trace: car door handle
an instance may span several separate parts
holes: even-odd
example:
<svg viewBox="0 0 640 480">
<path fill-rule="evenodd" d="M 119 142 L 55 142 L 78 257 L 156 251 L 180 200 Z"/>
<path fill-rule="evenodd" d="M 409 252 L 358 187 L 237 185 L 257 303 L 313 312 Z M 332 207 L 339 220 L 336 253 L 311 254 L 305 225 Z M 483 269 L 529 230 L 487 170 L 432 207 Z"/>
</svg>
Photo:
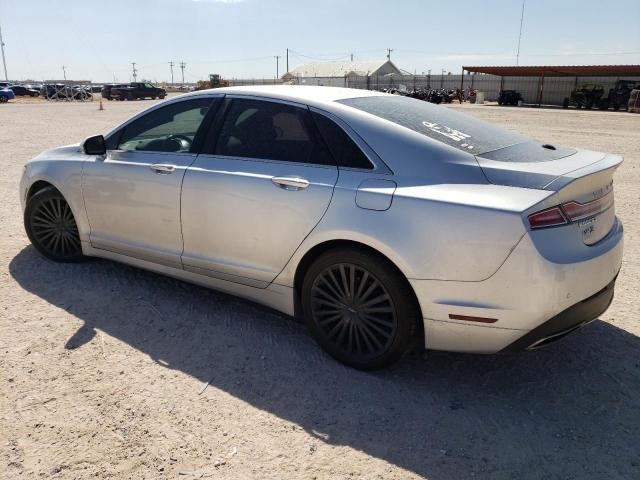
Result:
<svg viewBox="0 0 640 480">
<path fill-rule="evenodd" d="M 286 190 L 290 190 L 294 191 L 306 189 L 310 184 L 308 180 L 297 177 L 274 177 L 270 179 L 275 185 Z"/>
<path fill-rule="evenodd" d="M 161 174 L 168 174 L 173 172 L 177 169 L 175 165 L 163 164 L 152 164 L 154 165 L 150 165 L 150 169 L 155 172 Z"/>
</svg>

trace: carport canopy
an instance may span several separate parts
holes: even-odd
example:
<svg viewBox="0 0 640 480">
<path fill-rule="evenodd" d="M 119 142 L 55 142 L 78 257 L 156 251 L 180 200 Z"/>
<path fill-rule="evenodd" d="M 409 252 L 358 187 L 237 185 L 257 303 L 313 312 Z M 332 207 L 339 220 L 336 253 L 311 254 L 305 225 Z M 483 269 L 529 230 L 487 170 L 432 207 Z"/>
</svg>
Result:
<svg viewBox="0 0 640 480">
<path fill-rule="evenodd" d="M 461 89 L 463 89 L 464 77 L 464 72 L 488 74 L 503 77 L 507 76 L 538 77 L 538 105 L 541 105 L 544 88 L 544 77 L 622 77 L 627 76 L 636 77 L 640 76 L 640 65 L 572 65 L 568 66 L 462 66 L 462 78 Z"/>
</svg>

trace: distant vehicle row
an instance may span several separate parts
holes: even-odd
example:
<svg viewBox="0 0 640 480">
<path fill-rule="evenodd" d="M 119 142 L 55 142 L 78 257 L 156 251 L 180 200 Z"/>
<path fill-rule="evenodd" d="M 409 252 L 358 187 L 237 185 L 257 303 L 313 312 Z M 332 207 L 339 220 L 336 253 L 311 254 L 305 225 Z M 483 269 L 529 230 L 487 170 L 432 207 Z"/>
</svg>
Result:
<svg viewBox="0 0 640 480">
<path fill-rule="evenodd" d="M 107 84 L 102 87 L 101 93 L 102 97 L 108 100 L 130 100 L 150 98 L 153 99 L 159 98 L 163 100 L 166 96 L 166 89 L 155 87 L 149 83 L 141 82 L 133 82 L 129 84 Z"/>
<path fill-rule="evenodd" d="M 563 107 L 567 108 L 572 105 L 579 109 L 583 108 L 590 109 L 596 107 L 601 110 L 605 110 L 612 108 L 613 110 L 626 109 L 631 96 L 632 90 L 640 88 L 640 82 L 632 80 L 618 80 L 614 86 L 609 90 L 608 95 L 604 97 L 605 91 L 604 86 L 597 84 L 578 84 L 572 91 L 569 97 L 564 98 Z"/>
</svg>

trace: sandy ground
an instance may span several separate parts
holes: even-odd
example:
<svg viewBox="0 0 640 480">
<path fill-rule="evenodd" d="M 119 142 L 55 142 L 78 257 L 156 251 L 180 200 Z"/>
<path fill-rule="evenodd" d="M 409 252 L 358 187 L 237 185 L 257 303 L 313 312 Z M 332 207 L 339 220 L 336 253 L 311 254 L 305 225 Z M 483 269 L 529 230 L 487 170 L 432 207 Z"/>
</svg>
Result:
<svg viewBox="0 0 640 480">
<path fill-rule="evenodd" d="M 640 114 L 506 108 L 491 106 L 453 106 L 546 141 L 625 154 L 626 162 L 616 175 L 616 207 L 626 226 L 626 253 L 614 304 L 601 319 L 547 349 L 515 355 L 483 356 L 437 353 L 413 353 L 389 370 L 366 374 L 345 368 L 322 353 L 299 323 L 232 297 L 108 261 L 95 261 L 74 265 L 55 264 L 37 255 L 26 239 L 19 210 L 17 184 L 24 162 L 44 149 L 78 141 L 91 134 L 106 131 L 151 102 L 105 102 L 106 111 L 97 111 L 97 103 L 77 104 L 22 102 L 0 106 L 0 386 L 0 478 L 76 478 L 366 479 L 427 478 L 436 480 L 470 478 L 527 479 L 640 479 L 640 329 L 637 318 L 640 259 L 639 193 L 640 175 Z"/>
</svg>

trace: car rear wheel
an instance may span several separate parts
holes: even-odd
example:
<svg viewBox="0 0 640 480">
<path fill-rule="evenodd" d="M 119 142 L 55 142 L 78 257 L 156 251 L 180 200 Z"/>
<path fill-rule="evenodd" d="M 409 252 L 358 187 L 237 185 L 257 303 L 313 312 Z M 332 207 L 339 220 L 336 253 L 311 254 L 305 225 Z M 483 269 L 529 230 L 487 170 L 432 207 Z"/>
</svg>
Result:
<svg viewBox="0 0 640 480">
<path fill-rule="evenodd" d="M 420 318 L 419 309 L 407 280 L 385 259 L 359 250 L 342 248 L 326 252 L 311 265 L 304 279 L 302 290 L 302 303 L 306 322 L 316 340 L 328 353 L 341 362 L 358 369 L 369 370 L 385 367 L 398 360 L 406 350 Z"/>
<path fill-rule="evenodd" d="M 8 97 L 0 96 L 0 103 L 7 103 L 8 101 Z"/>
<path fill-rule="evenodd" d="M 49 259 L 60 262 L 76 262 L 83 259 L 82 250 L 77 225 L 73 214 L 63 195 L 51 186 L 35 193 L 29 200 L 26 207 L 24 217 L 25 228 L 30 241 L 38 251 Z"/>
</svg>

